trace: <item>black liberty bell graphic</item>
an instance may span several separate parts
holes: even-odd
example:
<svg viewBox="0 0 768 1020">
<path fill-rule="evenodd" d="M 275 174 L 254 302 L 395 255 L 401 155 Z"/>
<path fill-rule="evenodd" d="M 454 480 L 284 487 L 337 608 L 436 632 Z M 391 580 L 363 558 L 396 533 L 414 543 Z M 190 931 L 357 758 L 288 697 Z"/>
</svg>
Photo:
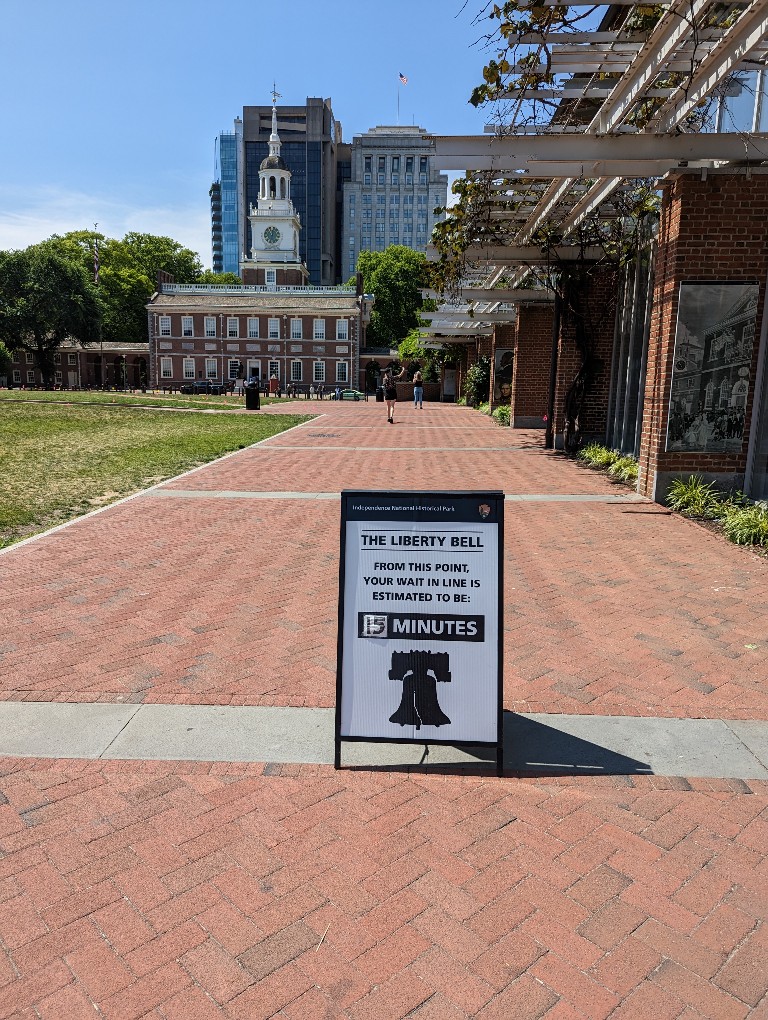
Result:
<svg viewBox="0 0 768 1020">
<path fill-rule="evenodd" d="M 393 652 L 388 676 L 390 680 L 402 682 L 403 688 L 400 705 L 389 721 L 403 726 L 412 725 L 418 730 L 423 725 L 437 727 L 450 724 L 452 720 L 442 711 L 437 698 L 437 682 L 451 682 L 449 653 L 416 650 L 405 652 Z"/>
</svg>

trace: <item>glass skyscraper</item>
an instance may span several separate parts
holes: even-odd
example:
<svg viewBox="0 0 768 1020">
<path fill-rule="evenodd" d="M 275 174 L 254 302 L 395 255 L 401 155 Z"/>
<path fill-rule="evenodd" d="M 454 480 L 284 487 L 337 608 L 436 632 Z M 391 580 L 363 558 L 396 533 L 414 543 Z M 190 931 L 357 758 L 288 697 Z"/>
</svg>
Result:
<svg viewBox="0 0 768 1020">
<path fill-rule="evenodd" d="M 210 188 L 212 236 L 212 265 L 214 272 L 225 272 L 238 273 L 241 250 L 239 242 L 238 157 L 238 122 L 236 122 L 236 130 L 232 132 L 221 132 L 216 140 L 214 182 Z"/>
</svg>

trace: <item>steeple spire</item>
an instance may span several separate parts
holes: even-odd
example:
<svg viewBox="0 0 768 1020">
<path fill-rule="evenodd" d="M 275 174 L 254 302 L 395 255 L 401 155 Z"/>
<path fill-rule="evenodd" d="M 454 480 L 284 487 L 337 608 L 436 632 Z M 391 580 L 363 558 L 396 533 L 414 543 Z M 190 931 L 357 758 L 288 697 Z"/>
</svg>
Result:
<svg viewBox="0 0 768 1020">
<path fill-rule="evenodd" d="M 270 149 L 270 156 L 280 157 L 280 152 L 281 144 L 277 129 L 277 117 L 276 102 L 277 98 L 281 98 L 281 94 L 277 92 L 275 84 L 273 81 L 272 100 L 273 98 L 272 115 L 272 124 L 271 133 L 269 141 Z"/>
</svg>

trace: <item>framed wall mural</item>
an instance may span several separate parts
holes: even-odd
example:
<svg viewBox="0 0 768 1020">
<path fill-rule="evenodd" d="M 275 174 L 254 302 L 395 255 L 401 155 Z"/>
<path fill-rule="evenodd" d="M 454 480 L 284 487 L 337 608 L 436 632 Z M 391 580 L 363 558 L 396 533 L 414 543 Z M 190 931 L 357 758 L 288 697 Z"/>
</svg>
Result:
<svg viewBox="0 0 768 1020">
<path fill-rule="evenodd" d="M 493 400 L 494 404 L 509 404 L 511 399 L 514 353 L 514 349 L 496 349 L 494 367 L 494 385 Z"/>
<path fill-rule="evenodd" d="M 679 299 L 666 445 L 666 451 L 734 452 L 742 449 L 746 405 L 751 383 L 750 377 L 759 286 L 755 283 L 712 282 L 681 282 Z"/>
</svg>

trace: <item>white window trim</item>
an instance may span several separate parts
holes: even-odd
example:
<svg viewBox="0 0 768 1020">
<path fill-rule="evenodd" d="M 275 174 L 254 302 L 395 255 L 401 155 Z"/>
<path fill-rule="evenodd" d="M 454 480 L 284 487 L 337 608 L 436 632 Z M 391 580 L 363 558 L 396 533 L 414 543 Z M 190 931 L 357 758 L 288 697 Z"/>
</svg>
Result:
<svg viewBox="0 0 768 1020">
<path fill-rule="evenodd" d="M 173 374 L 172 357 L 161 357 L 160 362 L 160 367 L 161 371 L 160 374 L 162 379 L 173 379 Z"/>
<path fill-rule="evenodd" d="M 301 360 L 293 360 L 290 367 L 291 375 L 291 382 L 301 382 L 303 377 L 303 364 Z"/>
<path fill-rule="evenodd" d="M 239 338 L 239 318 L 235 317 L 227 317 L 227 338 L 232 339 Z"/>
<path fill-rule="evenodd" d="M 182 337 L 194 337 L 194 324 L 192 316 L 182 316 Z"/>
<path fill-rule="evenodd" d="M 290 335 L 290 340 L 299 340 L 303 339 L 303 322 L 301 318 L 291 318 Z"/>
<path fill-rule="evenodd" d="M 313 381 L 316 383 L 320 382 L 325 383 L 325 362 L 321 361 L 315 361 L 313 364 Z"/>
<path fill-rule="evenodd" d="M 196 378 L 195 371 L 195 360 L 192 358 L 184 358 L 183 363 L 183 376 L 184 380 L 193 380 Z"/>
<path fill-rule="evenodd" d="M 159 336 L 171 336 L 171 316 L 159 316 Z"/>
<path fill-rule="evenodd" d="M 280 322 L 279 318 L 270 318 L 268 321 L 268 339 L 280 339 Z"/>
<path fill-rule="evenodd" d="M 349 335 L 349 320 L 345 319 L 338 319 L 336 323 L 336 341 L 348 341 Z"/>
<path fill-rule="evenodd" d="M 216 331 L 216 321 L 215 317 L 205 317 L 204 326 L 204 334 L 206 338 L 215 338 L 217 334 Z"/>
<path fill-rule="evenodd" d="M 248 339 L 254 339 L 259 338 L 259 319 L 250 317 L 247 322 Z"/>
<path fill-rule="evenodd" d="M 346 383 L 349 381 L 348 362 L 344 361 L 338 361 L 336 364 L 336 381 Z"/>
<path fill-rule="evenodd" d="M 313 340 L 326 340 L 326 325 L 324 317 L 323 319 L 317 319 L 313 320 Z"/>
<path fill-rule="evenodd" d="M 205 367 L 206 378 L 210 380 L 218 380 L 218 366 L 217 359 L 210 358 L 206 358 Z"/>
</svg>

